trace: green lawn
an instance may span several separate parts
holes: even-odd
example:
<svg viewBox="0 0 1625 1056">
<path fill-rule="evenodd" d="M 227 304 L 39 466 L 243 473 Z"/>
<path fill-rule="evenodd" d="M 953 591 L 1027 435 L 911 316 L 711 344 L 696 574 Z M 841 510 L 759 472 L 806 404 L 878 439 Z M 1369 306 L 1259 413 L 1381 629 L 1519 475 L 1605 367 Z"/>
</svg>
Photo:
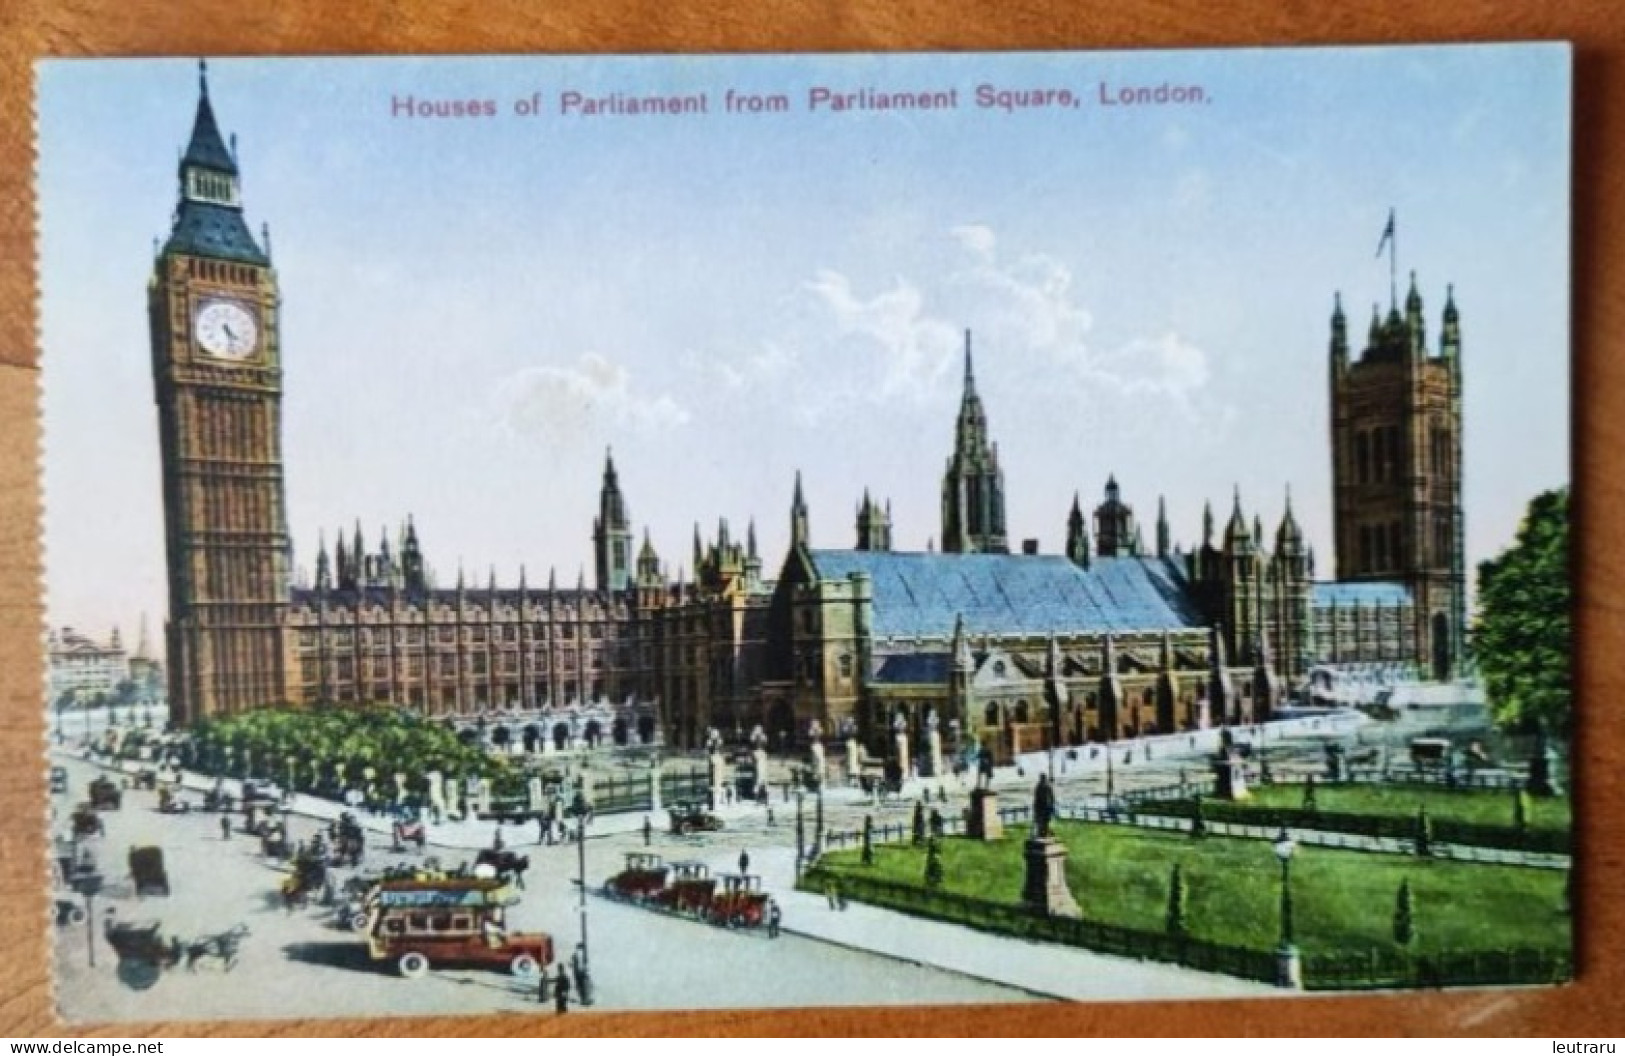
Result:
<svg viewBox="0 0 1625 1056">
<path fill-rule="evenodd" d="M 1291 866 L 1297 943 L 1306 955 L 1391 945 L 1393 911 L 1400 882 L 1409 878 L 1415 899 L 1420 953 L 1443 949 L 1490 949 L 1515 946 L 1561 947 L 1569 944 L 1570 920 L 1564 909 L 1564 871 L 1443 861 L 1299 846 Z M 1164 930 L 1171 867 L 1181 864 L 1187 887 L 1187 926 L 1192 937 L 1260 950 L 1273 949 L 1279 936 L 1280 867 L 1268 841 L 1190 836 L 1113 826 L 1057 823 L 1055 832 L 1069 847 L 1068 876 L 1073 892 L 1088 919 L 1150 931 Z M 1024 867 L 1021 847 L 1026 831 L 1017 829 L 991 844 L 954 837 L 942 841 L 946 890 L 1008 905 L 1019 901 Z M 923 885 L 925 850 L 905 845 L 876 845 L 874 867 L 863 867 L 857 850 L 830 853 L 821 862 L 826 871 Z"/>
<path fill-rule="evenodd" d="M 1420 807 L 1425 807 L 1430 817 L 1479 824 L 1513 826 L 1515 818 L 1514 795 L 1509 791 L 1480 791 L 1450 790 L 1426 786 L 1316 785 L 1315 794 L 1317 810 L 1327 812 L 1414 817 Z M 1529 809 L 1528 825 L 1533 830 L 1566 831 L 1571 827 L 1571 806 L 1568 797 L 1529 797 L 1527 801 Z M 1305 785 L 1261 785 L 1250 788 L 1251 798 L 1239 804 L 1297 809 L 1303 806 Z"/>
</svg>

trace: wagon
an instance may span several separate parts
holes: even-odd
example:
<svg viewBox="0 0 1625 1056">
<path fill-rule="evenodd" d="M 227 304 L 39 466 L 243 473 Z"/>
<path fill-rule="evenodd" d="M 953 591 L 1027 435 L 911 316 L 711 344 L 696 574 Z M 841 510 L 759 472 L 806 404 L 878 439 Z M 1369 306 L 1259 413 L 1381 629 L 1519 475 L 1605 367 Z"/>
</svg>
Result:
<svg viewBox="0 0 1625 1056">
<path fill-rule="evenodd" d="M 138 898 L 150 896 L 169 896 L 170 888 L 162 849 L 155 846 L 132 846 L 128 853 L 128 862 L 135 893 Z"/>
<path fill-rule="evenodd" d="M 605 893 L 610 897 L 627 901 L 642 902 L 659 894 L 665 887 L 668 871 L 659 856 L 644 852 L 627 852 L 626 857 L 626 867 L 606 882 Z"/>
</svg>

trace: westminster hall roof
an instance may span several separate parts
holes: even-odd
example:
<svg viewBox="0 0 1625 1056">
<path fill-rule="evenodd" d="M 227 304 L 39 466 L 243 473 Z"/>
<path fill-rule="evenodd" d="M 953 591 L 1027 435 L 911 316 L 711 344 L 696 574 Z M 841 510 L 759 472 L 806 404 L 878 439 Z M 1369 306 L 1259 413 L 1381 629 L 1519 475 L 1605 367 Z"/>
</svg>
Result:
<svg viewBox="0 0 1625 1056">
<path fill-rule="evenodd" d="M 851 573 L 867 573 L 873 586 L 873 632 L 878 637 L 950 636 L 960 615 L 971 634 L 1028 634 L 1178 630 L 1205 626 L 1174 560 L 1136 557 L 1099 558 L 1083 569 L 1062 556 L 815 550 L 808 552 L 818 578 L 844 581 Z"/>
</svg>

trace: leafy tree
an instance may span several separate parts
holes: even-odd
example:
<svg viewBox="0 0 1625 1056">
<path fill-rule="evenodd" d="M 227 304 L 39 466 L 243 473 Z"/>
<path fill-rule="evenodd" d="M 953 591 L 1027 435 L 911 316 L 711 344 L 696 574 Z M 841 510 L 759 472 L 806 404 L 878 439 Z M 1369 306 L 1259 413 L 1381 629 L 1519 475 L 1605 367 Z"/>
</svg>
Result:
<svg viewBox="0 0 1625 1056">
<path fill-rule="evenodd" d="M 1425 857 L 1431 855 L 1431 848 L 1433 836 L 1433 829 L 1432 822 L 1426 811 L 1425 807 L 1419 807 L 1415 825 L 1415 854 Z"/>
<path fill-rule="evenodd" d="M 1316 784 L 1315 777 L 1311 774 L 1307 779 L 1304 789 L 1302 804 L 1302 809 L 1307 812 L 1314 812 L 1318 809 L 1316 798 Z"/>
<path fill-rule="evenodd" d="M 1410 947 L 1415 943 L 1417 936 L 1415 906 L 1412 889 L 1407 878 L 1402 883 L 1397 894 L 1393 920 L 1393 936 L 1395 943 L 1403 947 Z"/>
<path fill-rule="evenodd" d="M 863 823 L 861 850 L 861 861 L 864 866 L 874 866 L 873 828 L 873 818 L 869 815 L 865 815 Z"/>
<path fill-rule="evenodd" d="M 1572 689 L 1572 640 L 1569 567 L 1569 489 L 1565 487 L 1541 494 L 1531 502 L 1514 544 L 1498 557 L 1479 564 L 1478 615 L 1473 631 L 1474 649 L 1495 719 L 1504 728 L 1529 731 L 1539 724 L 1565 737 L 1571 729 Z"/>
<path fill-rule="evenodd" d="M 1188 934 L 1187 917 L 1187 889 L 1181 866 L 1176 863 L 1171 872 L 1166 918 L 1166 930 L 1168 934 L 1182 938 Z"/>
<path fill-rule="evenodd" d="M 912 820 L 912 843 L 917 846 L 923 844 L 926 839 L 926 820 L 923 800 L 918 800 L 915 805 Z"/>
<path fill-rule="evenodd" d="M 1526 790 L 1519 788 L 1514 791 L 1514 827 L 1521 832 L 1528 828 L 1529 818 L 1529 795 Z"/>
<path fill-rule="evenodd" d="M 1193 801 L 1193 810 L 1190 834 L 1193 838 L 1202 837 L 1208 833 L 1205 816 L 1204 799 L 1198 795 Z"/>
<path fill-rule="evenodd" d="M 944 868 L 941 856 L 940 841 L 933 836 L 927 843 L 927 849 L 924 879 L 926 887 L 934 889 L 941 887 L 944 881 Z"/>
</svg>

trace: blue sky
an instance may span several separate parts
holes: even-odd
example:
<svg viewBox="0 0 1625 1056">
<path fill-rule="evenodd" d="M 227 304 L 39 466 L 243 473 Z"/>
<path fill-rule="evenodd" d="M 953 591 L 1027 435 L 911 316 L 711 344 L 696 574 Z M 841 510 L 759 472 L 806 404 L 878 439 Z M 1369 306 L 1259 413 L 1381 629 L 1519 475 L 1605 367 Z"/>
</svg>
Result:
<svg viewBox="0 0 1625 1056">
<path fill-rule="evenodd" d="M 248 220 L 269 223 L 281 289 L 289 520 L 299 565 L 311 566 L 318 533 L 361 522 L 369 542 L 411 512 L 442 585 L 464 564 L 472 580 L 591 576 L 590 534 L 605 446 L 612 444 L 637 532 L 647 529 L 672 574 L 689 559 L 693 529 L 727 516 L 737 538 L 753 516 L 770 571 L 783 557 L 793 472 L 802 470 L 816 545 L 849 546 L 862 489 L 892 500 L 898 549 L 923 549 L 939 532 L 940 480 L 958 404 L 962 331 L 974 331 L 978 381 L 1005 472 L 1010 534 L 1058 551 L 1074 490 L 1091 506 L 1112 472 L 1148 527 L 1164 495 L 1177 542 L 1197 542 L 1204 499 L 1225 514 L 1233 486 L 1273 531 L 1288 486 L 1325 578 L 1332 576 L 1326 350 L 1333 291 L 1341 291 L 1356 338 L 1388 291 L 1388 262 L 1373 255 L 1390 207 L 1398 213 L 1400 275 L 1416 270 L 1432 339 L 1451 283 L 1464 328 L 1467 540 L 1473 564 L 1508 544 L 1528 498 L 1569 477 L 1569 53 L 1561 45 L 1346 50 L 777 57 L 219 60 L 210 63 L 211 96 L 223 129 L 237 132 Z M 51 61 L 38 67 L 49 619 L 96 632 L 164 614 L 162 514 L 145 302 L 154 238 L 165 236 L 197 97 L 194 59 Z M 557 114 L 561 92 L 706 95 L 706 115 L 573 118 Z M 954 111 L 807 113 L 806 93 L 814 88 L 959 91 Z M 1072 87 L 1083 105 L 1007 113 L 974 105 L 979 84 L 1011 89 Z M 1201 104 L 1102 107 L 1100 87 L 1198 85 Z M 393 100 L 491 99 L 495 118 L 392 117 Z M 791 112 L 733 116 L 721 110 L 726 90 L 787 94 Z M 540 92 L 543 116 L 517 117 L 513 104 Z"/>
</svg>

